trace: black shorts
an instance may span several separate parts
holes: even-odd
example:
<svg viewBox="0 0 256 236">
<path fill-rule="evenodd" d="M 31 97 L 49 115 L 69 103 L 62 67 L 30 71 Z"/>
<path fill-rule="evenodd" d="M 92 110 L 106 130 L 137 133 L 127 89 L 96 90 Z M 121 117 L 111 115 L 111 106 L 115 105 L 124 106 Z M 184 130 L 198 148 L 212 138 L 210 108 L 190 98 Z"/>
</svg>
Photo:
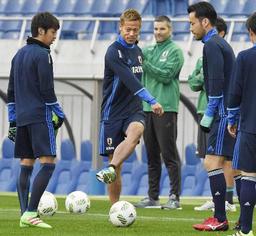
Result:
<svg viewBox="0 0 256 236">
<path fill-rule="evenodd" d="M 227 117 L 218 117 L 220 116 L 216 117 L 214 121 L 209 134 L 207 150 L 206 154 L 212 155 L 223 156 L 227 158 L 228 160 L 232 160 L 234 147 L 235 143 L 235 139 L 231 137 L 227 129 Z"/>
<path fill-rule="evenodd" d="M 52 122 L 45 122 L 41 123 L 37 123 L 31 124 L 25 126 L 17 127 L 17 130 L 15 144 L 15 158 L 29 158 L 33 159 L 44 156 L 56 156 L 56 140 L 53 126 Z"/>
<path fill-rule="evenodd" d="M 244 132 L 239 131 L 237 135 L 237 139 L 236 141 L 233 159 L 232 166 L 233 164 L 233 169 L 236 169 L 251 173 L 256 173 L 256 134 L 252 134 Z"/>
<path fill-rule="evenodd" d="M 139 112 L 134 113 L 126 119 L 115 120 L 101 121 L 100 125 L 99 146 L 99 154 L 104 156 L 106 155 L 113 154 L 115 149 L 125 138 L 125 133 L 130 123 L 135 122 L 139 122 L 143 124 L 145 127 L 145 115 L 143 111 L 139 111 Z"/>
</svg>

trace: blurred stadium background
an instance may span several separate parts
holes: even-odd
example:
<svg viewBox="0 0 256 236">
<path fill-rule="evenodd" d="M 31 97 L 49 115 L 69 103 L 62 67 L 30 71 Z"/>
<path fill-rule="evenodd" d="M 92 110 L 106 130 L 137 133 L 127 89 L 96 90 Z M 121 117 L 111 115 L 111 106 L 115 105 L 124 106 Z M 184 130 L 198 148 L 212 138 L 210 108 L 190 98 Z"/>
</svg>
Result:
<svg viewBox="0 0 256 236">
<path fill-rule="evenodd" d="M 103 61 L 105 52 L 108 46 L 115 38 L 118 32 L 118 22 L 120 13 L 127 8 L 135 8 L 143 15 L 143 21 L 139 45 L 142 47 L 153 42 L 153 18 L 158 15 L 168 15 L 173 22 L 173 40 L 180 45 L 184 53 L 185 61 L 180 78 L 181 82 L 180 87 L 182 94 L 178 119 L 178 138 L 177 142 L 179 153 L 183 163 L 182 172 L 182 196 L 210 196 L 209 184 L 206 173 L 203 169 L 200 160 L 195 157 L 195 146 L 197 134 L 197 126 L 194 116 L 197 94 L 190 91 L 187 82 L 188 75 L 193 71 L 196 61 L 202 55 L 202 43 L 194 41 L 190 33 L 186 10 L 188 5 L 199 1 L 187 0 L 0 0 L 0 120 L 0 144 L 1 148 L 0 161 L 0 191 L 16 191 L 15 183 L 18 172 L 18 161 L 13 159 L 13 143 L 6 139 L 8 127 L 6 103 L 6 93 L 11 60 L 13 56 L 20 47 L 24 45 L 26 37 L 30 34 L 30 28 L 31 16 L 40 11 L 49 11 L 55 14 L 59 18 L 61 25 L 57 39 L 52 47 L 52 54 L 56 81 L 55 90 L 67 116 L 67 122 L 58 135 L 57 141 L 59 145 L 57 166 L 52 179 L 47 188 L 51 193 L 66 194 L 75 190 L 81 190 L 91 194 L 106 194 L 105 186 L 100 183 L 95 182 L 95 170 L 106 163 L 106 159 L 99 158 L 97 150 L 99 111 L 101 100 L 101 88 L 104 68 Z M 228 32 L 226 39 L 233 47 L 236 54 L 241 50 L 250 47 L 250 43 L 245 25 L 246 17 L 256 10 L 256 0 L 208 0 L 215 8 L 218 14 L 224 18 L 228 25 Z M 142 140 L 131 157 L 123 165 L 123 195 L 147 195 L 147 174 L 146 155 Z M 161 195 L 168 195 L 169 188 L 167 174 L 165 169 L 162 174 L 161 185 Z M 33 177 L 40 166 L 37 162 L 34 172 Z"/>
</svg>

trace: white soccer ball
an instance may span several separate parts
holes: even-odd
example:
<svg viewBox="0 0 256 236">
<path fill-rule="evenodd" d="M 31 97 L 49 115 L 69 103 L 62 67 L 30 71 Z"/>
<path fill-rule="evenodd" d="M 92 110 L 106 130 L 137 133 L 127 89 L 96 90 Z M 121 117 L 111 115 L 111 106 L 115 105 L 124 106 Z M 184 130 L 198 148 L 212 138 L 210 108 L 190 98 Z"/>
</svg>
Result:
<svg viewBox="0 0 256 236">
<path fill-rule="evenodd" d="M 136 213 L 135 207 L 130 203 L 126 201 L 119 201 L 115 203 L 114 203 L 110 209 L 109 214 L 109 218 L 112 224 L 116 226 L 122 227 L 126 227 L 131 225 L 135 222 L 137 214 Z"/>
<path fill-rule="evenodd" d="M 40 215 L 47 216 L 52 216 L 56 212 L 58 208 L 58 204 L 56 199 L 54 195 L 52 193 L 45 191 L 41 197 L 38 207 L 38 211 Z"/>
<path fill-rule="evenodd" d="M 66 197 L 65 206 L 67 211 L 71 213 L 85 213 L 90 207 L 90 200 L 87 195 L 87 194 L 81 191 L 75 191 L 71 193 Z"/>
</svg>

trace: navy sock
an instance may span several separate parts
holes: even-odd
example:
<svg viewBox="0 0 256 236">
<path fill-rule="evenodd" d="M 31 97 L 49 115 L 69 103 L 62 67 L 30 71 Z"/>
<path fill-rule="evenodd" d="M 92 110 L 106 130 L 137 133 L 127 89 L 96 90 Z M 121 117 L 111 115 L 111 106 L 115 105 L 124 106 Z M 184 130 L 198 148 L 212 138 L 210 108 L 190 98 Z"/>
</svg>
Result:
<svg viewBox="0 0 256 236">
<path fill-rule="evenodd" d="M 240 202 L 240 198 L 241 184 L 241 175 L 238 175 L 234 177 L 234 178 L 236 185 L 236 190 L 238 198 L 239 204 Z M 239 221 L 241 224 L 241 210 L 240 212 L 238 223 Z"/>
<path fill-rule="evenodd" d="M 20 205 L 21 215 L 26 211 L 28 204 L 29 190 L 30 182 L 30 178 L 33 170 L 33 166 L 29 166 L 21 165 L 20 168 L 20 174 L 17 181 L 17 189 L 19 201 Z"/>
<path fill-rule="evenodd" d="M 55 166 L 55 164 L 47 163 L 41 165 L 41 168 L 35 178 L 34 181 L 32 188 L 31 196 L 28 208 L 28 211 L 37 211 L 38 205 L 41 197 L 46 188 L 54 170 Z"/>
<path fill-rule="evenodd" d="M 256 177 L 249 177 L 243 176 L 241 180 L 241 193 L 240 197 L 241 215 L 241 231 L 246 234 L 248 234 L 252 228 L 253 212 L 256 201 Z"/>
<path fill-rule="evenodd" d="M 232 187 L 227 187 L 226 190 L 226 201 L 230 203 L 231 204 L 233 204 L 233 194 L 234 188 Z"/>
<path fill-rule="evenodd" d="M 216 170 L 209 171 L 208 174 L 210 182 L 210 186 L 214 204 L 215 204 L 215 208 L 214 217 L 218 219 L 219 222 L 222 222 L 226 220 L 225 204 L 226 184 L 223 170 L 221 169 L 214 169 Z"/>
</svg>

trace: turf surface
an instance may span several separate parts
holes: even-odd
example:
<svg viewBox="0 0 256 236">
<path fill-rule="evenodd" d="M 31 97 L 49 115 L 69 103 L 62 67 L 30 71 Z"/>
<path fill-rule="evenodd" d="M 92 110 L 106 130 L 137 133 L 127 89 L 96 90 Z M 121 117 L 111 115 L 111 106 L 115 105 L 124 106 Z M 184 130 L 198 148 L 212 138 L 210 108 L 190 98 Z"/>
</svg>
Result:
<svg viewBox="0 0 256 236">
<path fill-rule="evenodd" d="M 19 228 L 19 211 L 18 202 L 16 194 L 6 194 L 2 193 L 0 196 L 0 235 L 16 235 L 37 236 L 41 235 L 54 236 L 80 235 L 91 236 L 136 236 L 160 236 L 164 235 L 172 236 L 217 235 L 228 235 L 234 232 L 231 230 L 224 232 L 199 232 L 192 229 L 192 224 L 201 222 L 203 219 L 212 215 L 212 211 L 204 212 L 197 212 L 193 210 L 194 206 L 205 202 L 205 199 L 193 199 L 186 198 L 181 201 L 183 209 L 179 210 L 143 209 L 137 209 L 137 217 L 136 221 L 131 227 L 123 228 L 114 227 L 108 220 L 108 213 L 110 205 L 106 197 L 90 197 L 91 201 L 91 207 L 88 213 L 80 215 L 70 214 L 65 211 L 64 203 L 65 199 L 64 197 L 57 197 L 59 207 L 57 213 L 51 217 L 41 217 L 45 222 L 52 225 L 54 229 L 23 228 Z M 238 217 L 238 211 L 234 213 L 227 213 L 231 228 Z M 128 197 L 122 197 L 122 200 L 127 200 L 131 202 L 137 202 L 140 198 Z M 164 203 L 167 198 L 163 198 L 160 202 Z"/>
</svg>

